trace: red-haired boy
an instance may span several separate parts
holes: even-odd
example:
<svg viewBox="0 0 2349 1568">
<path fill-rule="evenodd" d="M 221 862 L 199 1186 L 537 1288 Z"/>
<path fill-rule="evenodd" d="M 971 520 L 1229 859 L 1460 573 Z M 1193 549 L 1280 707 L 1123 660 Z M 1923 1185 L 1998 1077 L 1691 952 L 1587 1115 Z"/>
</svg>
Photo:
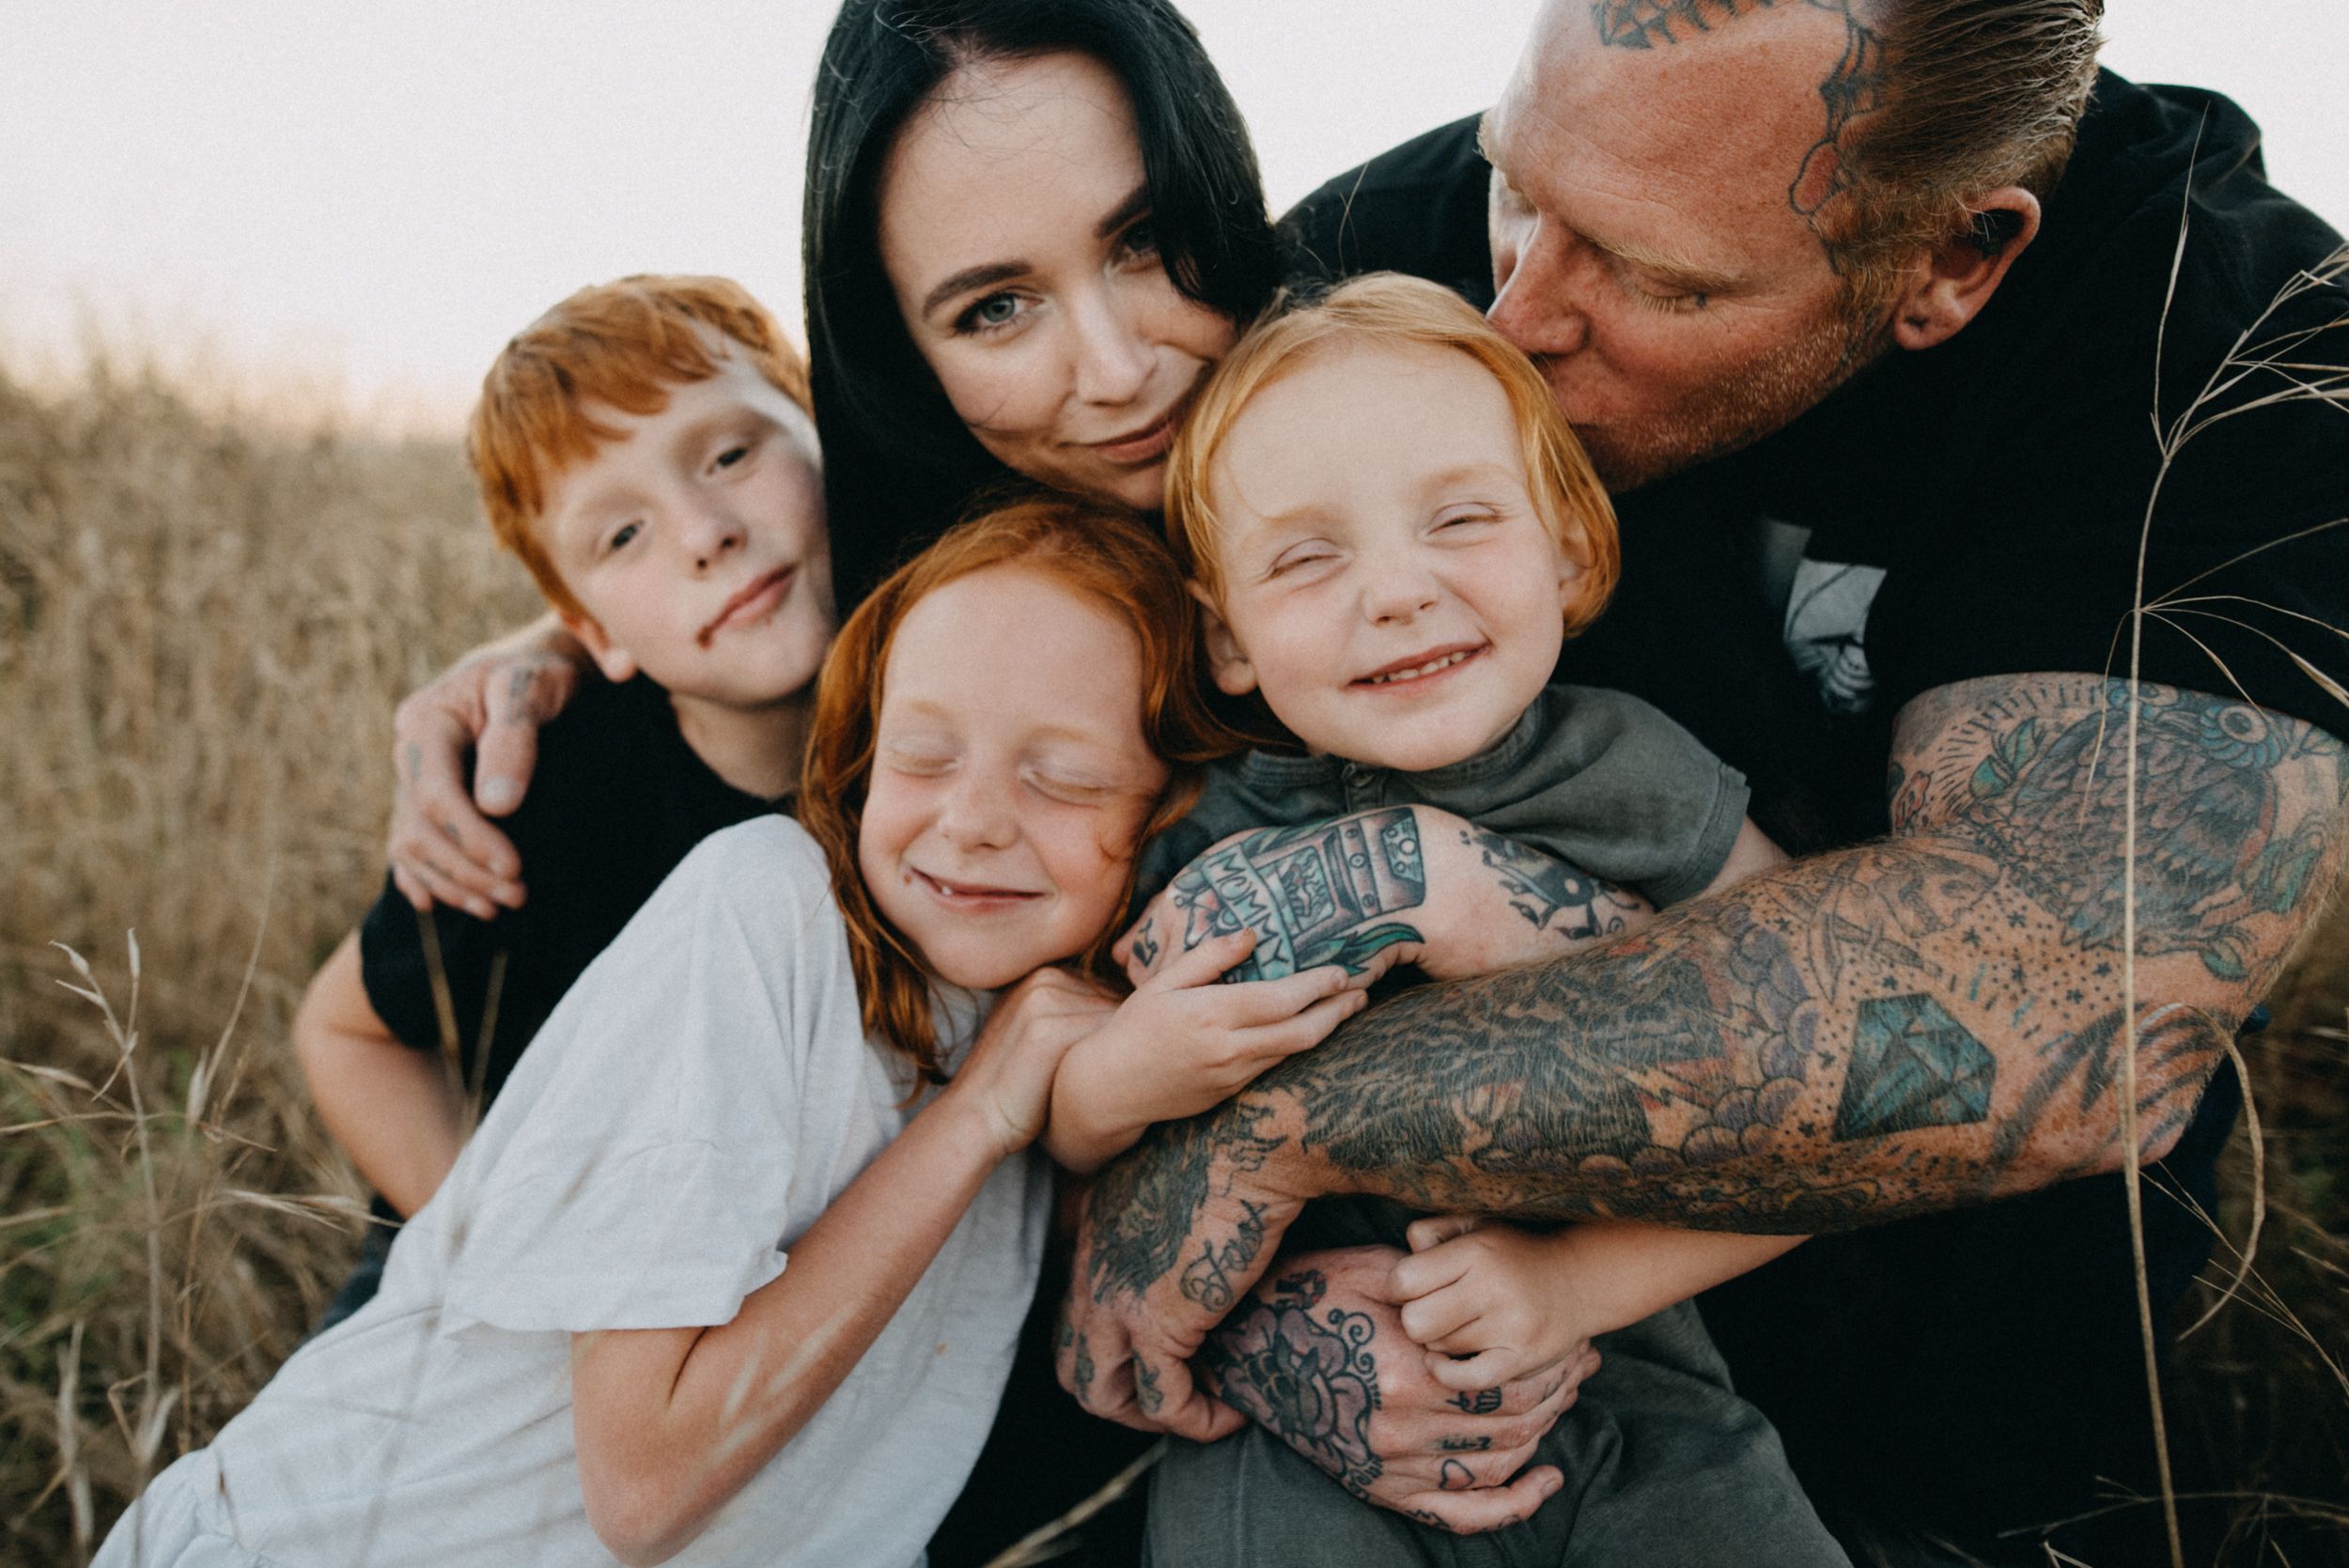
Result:
<svg viewBox="0 0 2349 1568">
<path fill-rule="evenodd" d="M 423 916 L 391 885 L 313 979 L 294 1024 L 297 1056 L 327 1127 L 380 1195 L 366 1253 L 326 1316 L 336 1322 L 372 1296 L 395 1219 L 413 1213 L 442 1182 L 464 1141 L 470 1097 L 487 1106 L 557 1000 L 692 846 L 709 833 L 777 807 L 797 782 L 814 677 L 835 627 L 821 482 L 804 368 L 768 312 L 739 286 L 719 278 L 642 275 L 578 290 L 508 341 L 487 374 L 466 444 L 492 531 L 531 571 L 557 614 L 602 671 L 544 732 L 535 787 L 506 827 L 532 870 L 533 898 L 486 920 L 444 905 Z"/>
</svg>

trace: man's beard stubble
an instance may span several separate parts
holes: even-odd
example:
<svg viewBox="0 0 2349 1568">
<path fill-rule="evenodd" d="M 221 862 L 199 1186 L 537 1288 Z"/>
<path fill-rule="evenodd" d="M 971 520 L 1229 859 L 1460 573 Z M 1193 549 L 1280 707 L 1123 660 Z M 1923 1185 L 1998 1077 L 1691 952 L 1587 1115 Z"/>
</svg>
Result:
<svg viewBox="0 0 2349 1568">
<path fill-rule="evenodd" d="M 1621 494 L 1742 449 L 1786 427 L 1884 352 L 1890 344 L 1890 313 L 1879 306 L 1859 306 L 1846 295 L 1818 329 L 1780 349 L 1715 374 L 1698 396 L 1632 429 L 1577 427 L 1577 432 L 1602 483 L 1610 494 Z"/>
</svg>

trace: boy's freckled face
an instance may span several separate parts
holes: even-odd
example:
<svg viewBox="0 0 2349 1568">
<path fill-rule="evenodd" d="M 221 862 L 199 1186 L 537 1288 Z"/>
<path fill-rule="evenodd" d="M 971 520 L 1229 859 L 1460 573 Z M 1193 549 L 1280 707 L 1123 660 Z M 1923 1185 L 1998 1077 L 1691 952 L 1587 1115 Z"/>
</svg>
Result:
<svg viewBox="0 0 2349 1568">
<path fill-rule="evenodd" d="M 591 619 L 565 618 L 611 679 L 624 680 L 641 670 L 680 698 L 747 710 L 770 706 L 805 692 L 835 631 L 828 536 L 812 425 L 804 411 L 765 380 L 746 357 L 728 353 L 709 378 L 671 387 L 666 407 L 647 415 L 595 407 L 597 421 L 622 433 L 552 478 L 538 526 L 565 582 Z"/>
<path fill-rule="evenodd" d="M 974 572 L 934 590 L 906 612 L 890 646 L 876 729 L 874 761 L 859 834 L 859 866 L 879 913 L 914 945 L 930 972 L 958 985 L 993 989 L 1082 951 L 1118 916 L 1137 837 L 1168 774 L 1142 733 L 1142 654 L 1136 635 L 1105 606 L 1034 570 L 1012 563 Z"/>
<path fill-rule="evenodd" d="M 1498 382 L 1467 354 L 1445 349 L 1348 347 L 1320 351 L 1256 395 L 1236 419 L 1209 475 L 1221 535 L 1223 601 L 1209 621 L 1210 654 L 1218 684 L 1229 693 L 1258 690 L 1280 721 L 1313 751 L 1415 772 L 1465 760 L 1503 737 L 1548 680 L 1563 640 L 1563 613 L 1581 578 L 1535 510 L 1508 397 Z"/>
</svg>

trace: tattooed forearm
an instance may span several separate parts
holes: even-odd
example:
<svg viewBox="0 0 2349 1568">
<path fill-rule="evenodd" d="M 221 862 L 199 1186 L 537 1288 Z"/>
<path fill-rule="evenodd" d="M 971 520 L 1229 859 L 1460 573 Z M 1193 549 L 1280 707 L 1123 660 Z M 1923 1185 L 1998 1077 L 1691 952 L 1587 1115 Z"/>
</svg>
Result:
<svg viewBox="0 0 2349 1568">
<path fill-rule="evenodd" d="M 1321 1307 L 1327 1281 L 1318 1270 L 1301 1269 L 1279 1279 L 1268 1294 L 1256 1296 L 1204 1343 L 1196 1363 L 1203 1377 L 1223 1401 L 1267 1428 L 1361 1498 L 1384 1470 L 1371 1446 L 1371 1417 L 1381 1405 L 1376 1358 L 1371 1350 L 1377 1329 L 1368 1314 Z"/>
<path fill-rule="evenodd" d="M 1896 838 L 1781 867 L 1556 961 L 1396 998 L 1263 1077 L 1249 1093 L 1148 1151 L 1156 1184 L 1170 1188 L 1186 1153 L 1207 1162 L 1237 1147 L 1295 1191 L 1367 1189 L 1429 1206 L 1556 1217 L 1656 1218 L 1751 1232 L 1835 1229 L 1993 1197 L 2119 1164 L 2123 1057 L 2133 1050 L 2140 1157 L 2165 1150 L 2187 1120 L 2229 1033 L 2269 983 L 2339 871 L 2349 829 L 2349 754 L 2322 730 L 2223 699 L 2076 675 L 2008 676 L 1930 692 L 1903 712 L 1891 772 Z M 2137 706 L 2134 961 L 2123 939 L 2122 831 L 2129 812 L 2126 719 Z"/>
<path fill-rule="evenodd" d="M 1380 949 L 1422 939 L 1416 925 L 1380 918 L 1420 906 L 1425 897 L 1425 875 L 1414 812 L 1406 808 L 1360 814 L 1301 828 L 1263 830 L 1207 852 L 1178 875 L 1168 890 L 1185 923 L 1180 944 L 1186 952 L 1213 937 L 1253 928 L 1258 942 L 1251 956 L 1223 974 L 1225 982 L 1274 978 L 1334 962 L 1359 974 Z"/>
<path fill-rule="evenodd" d="M 1477 850 L 1484 865 L 1493 872 L 1511 907 L 1533 927 L 1572 940 L 1618 934 L 1648 911 L 1645 902 L 1617 887 L 1506 838 L 1477 829 L 1464 830 L 1460 842 Z"/>
</svg>

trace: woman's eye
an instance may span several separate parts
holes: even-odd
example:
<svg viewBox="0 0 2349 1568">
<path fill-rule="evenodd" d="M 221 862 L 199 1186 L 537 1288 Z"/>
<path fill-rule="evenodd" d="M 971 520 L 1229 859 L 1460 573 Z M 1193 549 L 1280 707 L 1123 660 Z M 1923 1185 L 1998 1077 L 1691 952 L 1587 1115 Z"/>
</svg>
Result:
<svg viewBox="0 0 2349 1568">
<path fill-rule="evenodd" d="M 1025 313 L 1021 307 L 1023 303 L 1018 295 L 1000 293 L 981 299 L 957 318 L 957 330 L 968 334 L 981 334 L 1003 329 L 1016 323 Z"/>
<path fill-rule="evenodd" d="M 719 453 L 713 460 L 713 466 L 721 470 L 737 466 L 750 455 L 752 448 L 748 442 L 731 444 Z"/>
<path fill-rule="evenodd" d="M 1159 246 L 1154 222 L 1146 220 L 1130 226 L 1121 237 L 1121 243 L 1128 254 L 1138 257 L 1159 256 Z"/>
<path fill-rule="evenodd" d="M 606 553 L 617 551 L 631 542 L 641 532 L 641 523 L 632 521 L 623 525 L 613 533 L 606 544 Z"/>
<path fill-rule="evenodd" d="M 1483 510 L 1470 510 L 1439 517 L 1436 526 L 1442 530 L 1456 530 L 1466 527 L 1492 522 L 1495 519 L 1491 512 Z"/>
</svg>

